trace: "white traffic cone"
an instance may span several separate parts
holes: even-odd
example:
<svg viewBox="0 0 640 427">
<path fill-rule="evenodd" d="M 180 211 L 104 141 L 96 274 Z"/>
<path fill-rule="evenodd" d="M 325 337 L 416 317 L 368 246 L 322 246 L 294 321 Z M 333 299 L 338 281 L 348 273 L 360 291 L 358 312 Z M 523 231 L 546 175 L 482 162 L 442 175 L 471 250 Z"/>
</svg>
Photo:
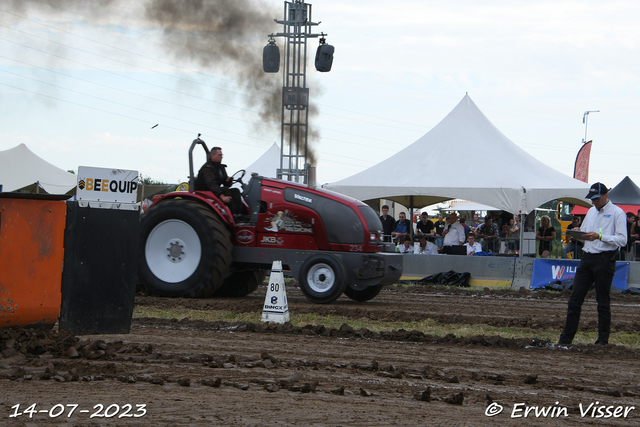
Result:
<svg viewBox="0 0 640 427">
<path fill-rule="evenodd" d="M 273 261 L 268 287 L 263 308 L 262 321 L 267 322 L 284 323 L 290 321 L 284 278 L 281 261 Z"/>
</svg>

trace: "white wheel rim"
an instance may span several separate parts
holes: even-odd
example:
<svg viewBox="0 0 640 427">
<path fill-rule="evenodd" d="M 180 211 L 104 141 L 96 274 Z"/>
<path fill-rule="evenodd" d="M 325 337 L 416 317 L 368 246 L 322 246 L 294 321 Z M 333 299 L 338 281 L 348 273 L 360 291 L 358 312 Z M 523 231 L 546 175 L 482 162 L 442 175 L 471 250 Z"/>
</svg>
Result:
<svg viewBox="0 0 640 427">
<path fill-rule="evenodd" d="M 324 293 L 330 291 L 334 286 L 336 279 L 334 270 L 328 265 L 324 263 L 318 263 L 311 267 L 307 274 L 307 282 L 312 291 L 319 293 Z"/>
<path fill-rule="evenodd" d="M 193 228 L 184 221 L 172 219 L 164 221 L 156 226 L 149 235 L 145 247 L 145 256 L 147 264 L 154 276 L 167 283 L 177 283 L 188 279 L 195 271 L 200 263 L 201 255 L 201 245 L 199 237 Z"/>
</svg>

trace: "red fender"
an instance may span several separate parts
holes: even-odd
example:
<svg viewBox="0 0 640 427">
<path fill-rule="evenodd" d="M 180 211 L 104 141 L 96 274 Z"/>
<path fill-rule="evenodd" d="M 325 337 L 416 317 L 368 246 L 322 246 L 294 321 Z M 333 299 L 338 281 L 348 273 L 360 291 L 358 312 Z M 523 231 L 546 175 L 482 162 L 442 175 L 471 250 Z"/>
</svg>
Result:
<svg viewBox="0 0 640 427">
<path fill-rule="evenodd" d="M 156 196 L 153 199 L 153 204 L 161 203 L 162 200 L 183 198 L 181 199 L 193 200 L 205 204 L 215 211 L 219 216 L 228 226 L 235 227 L 235 222 L 232 214 L 230 208 L 211 192 L 207 191 L 198 191 L 193 193 L 181 191 L 178 191 Z"/>
</svg>

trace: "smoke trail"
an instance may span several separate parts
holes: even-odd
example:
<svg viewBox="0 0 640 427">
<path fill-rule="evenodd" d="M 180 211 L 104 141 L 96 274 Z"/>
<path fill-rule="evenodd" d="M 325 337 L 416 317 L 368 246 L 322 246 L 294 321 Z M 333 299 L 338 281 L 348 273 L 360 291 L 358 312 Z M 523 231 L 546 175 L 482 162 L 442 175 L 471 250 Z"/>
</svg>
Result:
<svg viewBox="0 0 640 427">
<path fill-rule="evenodd" d="M 282 94 L 280 74 L 276 75 L 264 72 L 262 68 L 262 49 L 266 42 L 268 34 L 280 31 L 280 25 L 274 22 L 274 18 L 282 19 L 282 11 L 261 0 L 143 0 L 144 17 L 148 23 L 162 28 L 161 47 L 176 60 L 193 62 L 203 67 L 221 72 L 230 77 L 241 87 L 246 95 L 244 101 L 249 107 L 256 108 L 262 122 L 280 126 Z M 124 4 L 124 0 L 8 0 L 10 7 L 16 12 L 25 13 L 32 8 L 37 8 L 42 12 L 84 12 L 108 18 L 108 12 L 119 4 Z M 309 131 L 307 161 L 315 165 L 315 156 L 310 147 L 319 136 L 318 131 Z M 317 108 L 310 107 L 310 116 L 317 114 Z M 316 95 L 318 90 L 313 88 Z"/>
<path fill-rule="evenodd" d="M 234 78 L 245 90 L 248 95 L 247 105 L 258 105 L 261 119 L 274 124 L 280 122 L 279 108 L 273 108 L 281 99 L 279 79 L 262 71 L 262 48 L 269 34 L 278 28 L 272 19 L 277 15 L 268 5 L 251 0 L 236 1 L 220 0 L 148 0 L 145 7 L 146 17 L 149 21 L 163 29 L 162 44 L 163 49 L 177 60 L 189 60 L 207 68 L 217 69 Z"/>
<path fill-rule="evenodd" d="M 261 2 L 253 0 L 236 1 L 222 0 L 149 0 L 146 6 L 146 15 L 149 20 L 163 28 L 164 49 L 177 59 L 188 59 L 206 67 L 221 68 L 242 84 L 249 97 L 247 101 L 250 106 L 257 103 L 259 116 L 263 122 L 280 125 L 281 116 L 282 90 L 281 81 L 272 74 L 263 72 L 261 51 L 267 35 L 278 31 L 280 26 L 273 21 L 278 12 Z M 312 140 L 319 137 L 318 132 L 308 132 L 307 161 L 315 165 L 315 155 L 311 148 Z"/>
<path fill-rule="evenodd" d="M 120 0 L 97 0 L 93 1 L 79 0 L 5 0 L 5 7 L 7 6 L 6 2 L 8 2 L 8 8 L 16 12 L 23 13 L 33 8 L 39 8 L 45 12 L 48 8 L 52 11 L 61 11 L 65 10 L 82 11 L 80 10 L 94 11 L 98 8 L 106 6 L 112 3 L 118 2 Z"/>
</svg>

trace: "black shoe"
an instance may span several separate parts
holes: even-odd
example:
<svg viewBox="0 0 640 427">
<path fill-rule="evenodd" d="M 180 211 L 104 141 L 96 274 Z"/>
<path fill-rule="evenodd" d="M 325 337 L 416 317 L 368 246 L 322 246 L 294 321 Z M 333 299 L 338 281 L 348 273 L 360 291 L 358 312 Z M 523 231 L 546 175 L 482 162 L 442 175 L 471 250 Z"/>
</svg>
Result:
<svg viewBox="0 0 640 427">
<path fill-rule="evenodd" d="M 568 346 L 572 344 L 571 342 L 561 341 L 559 341 L 557 345 Z"/>
<path fill-rule="evenodd" d="M 599 338 L 594 344 L 597 345 L 608 345 L 608 342 L 600 340 Z"/>
</svg>

